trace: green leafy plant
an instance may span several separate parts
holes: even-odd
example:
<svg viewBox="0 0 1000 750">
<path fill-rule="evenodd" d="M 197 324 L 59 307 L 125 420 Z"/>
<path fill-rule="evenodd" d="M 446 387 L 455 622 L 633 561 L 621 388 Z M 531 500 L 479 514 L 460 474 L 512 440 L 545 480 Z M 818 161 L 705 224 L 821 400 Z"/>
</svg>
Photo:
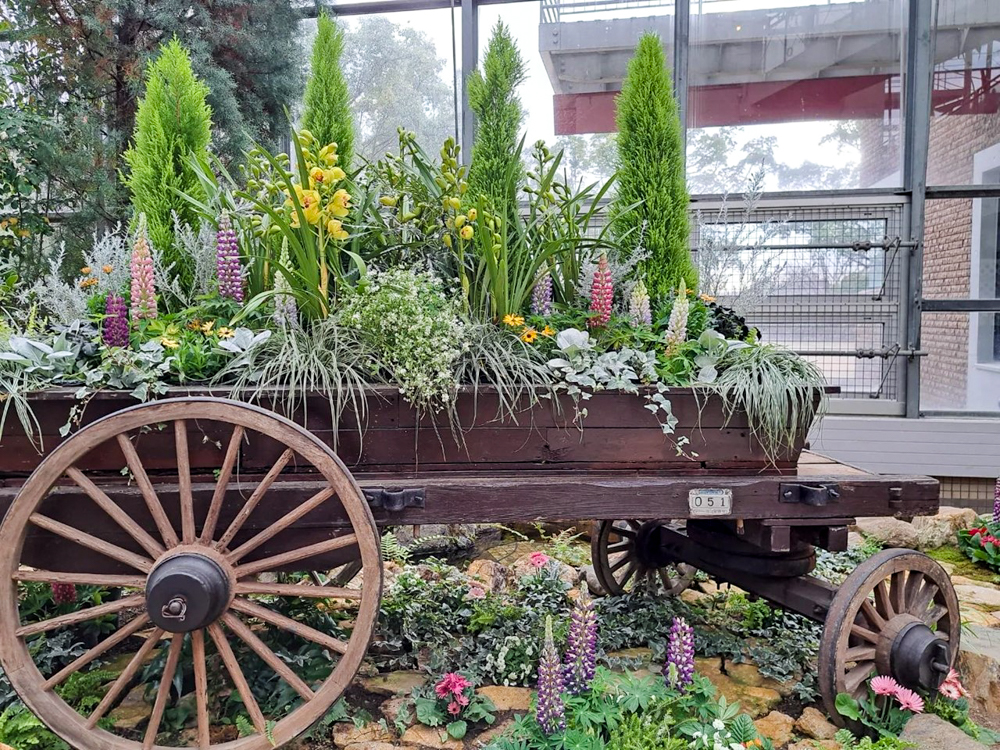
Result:
<svg viewBox="0 0 1000 750">
<path fill-rule="evenodd" d="M 322 12 L 317 20 L 317 35 L 313 43 L 311 68 L 305 91 L 302 125 L 322 144 L 336 144 L 340 167 L 346 171 L 350 171 L 353 155 L 354 131 L 353 118 L 350 108 L 350 96 L 341 66 L 341 58 L 344 46 L 344 36 L 336 21 Z"/>
<path fill-rule="evenodd" d="M 869 737 L 856 738 L 849 730 L 843 729 L 837 732 L 834 738 L 844 750 L 904 750 L 917 747 L 914 743 L 908 742 L 897 738 L 884 736 L 874 740 Z"/>
<path fill-rule="evenodd" d="M 440 678 L 414 690 L 410 698 L 416 719 L 419 723 L 432 727 L 444 726 L 449 737 L 460 740 L 466 736 L 470 724 L 483 723 L 490 725 L 494 724 L 496 708 L 489 699 L 475 693 L 475 685 L 464 674 L 452 672 L 444 675 Z"/>
<path fill-rule="evenodd" d="M 0 742 L 18 750 L 70 750 L 69 746 L 53 733 L 21 703 L 17 702 L 10 705 L 0 715 Z"/>
<path fill-rule="evenodd" d="M 957 531 L 959 549 L 975 562 L 981 563 L 994 572 L 1000 573 L 1000 523 L 989 522 L 977 527 Z"/>
<path fill-rule="evenodd" d="M 610 219 L 623 254 L 628 257 L 642 248 L 650 255 L 640 265 L 650 297 L 655 301 L 664 299 L 683 282 L 690 290 L 697 287 L 697 271 L 692 261 L 689 247 L 688 196 L 685 181 L 680 122 L 662 45 L 656 34 L 646 34 L 640 40 L 617 99 L 618 151 L 617 193 L 610 209 Z"/>
<path fill-rule="evenodd" d="M 195 224 L 195 217 L 190 203 L 182 198 L 183 194 L 200 195 L 200 185 L 190 167 L 190 155 L 204 157 L 211 138 L 211 109 L 206 102 L 208 87 L 194 75 L 189 54 L 175 37 L 164 46 L 147 68 L 145 93 L 138 106 L 133 144 L 124 156 L 129 168 L 126 180 L 131 196 L 135 217 L 146 216 L 150 241 L 172 266 L 183 287 L 193 284 L 194 271 L 191 259 L 177 250 L 173 235 L 173 214 L 177 214 L 185 223 Z"/>
</svg>

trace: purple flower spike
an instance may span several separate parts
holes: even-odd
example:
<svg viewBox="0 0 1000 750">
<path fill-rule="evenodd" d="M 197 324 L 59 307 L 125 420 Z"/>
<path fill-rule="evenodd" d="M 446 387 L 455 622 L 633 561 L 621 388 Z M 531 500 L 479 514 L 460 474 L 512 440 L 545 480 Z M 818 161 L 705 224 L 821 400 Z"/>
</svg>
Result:
<svg viewBox="0 0 1000 750">
<path fill-rule="evenodd" d="M 532 291 L 531 308 L 532 314 L 547 317 L 552 313 L 552 277 L 546 272 L 542 272 L 538 277 Z"/>
<path fill-rule="evenodd" d="M 112 293 L 107 296 L 102 334 L 102 342 L 109 347 L 125 347 L 129 345 L 128 311 L 124 298 L 120 295 Z"/>
<path fill-rule="evenodd" d="M 692 627 L 681 617 L 675 617 L 669 634 L 666 652 L 666 664 L 664 673 L 668 686 L 681 692 L 693 681 L 694 665 L 694 641 Z"/>
<path fill-rule="evenodd" d="M 1000 524 L 1000 477 L 998 477 L 995 488 L 993 512 L 993 522 L 996 524 Z"/>
<path fill-rule="evenodd" d="M 228 214 L 223 212 L 219 222 L 217 237 L 217 257 L 216 255 L 218 285 L 220 296 L 232 299 L 239 303 L 243 302 L 244 296 L 242 268 L 237 238 Z"/>
<path fill-rule="evenodd" d="M 538 670 L 538 693 L 536 715 L 539 726 L 546 735 L 551 735 L 565 730 L 566 726 L 564 704 L 562 694 L 564 686 L 559 656 L 554 644 L 552 632 L 552 619 L 549 615 L 546 619 L 545 639 Z"/>
<path fill-rule="evenodd" d="M 565 689 L 572 696 L 583 694 L 589 687 L 594 677 L 596 667 L 597 617 L 593 602 L 587 594 L 586 584 L 583 584 L 572 612 L 567 644 L 567 652 L 565 658 Z"/>
</svg>

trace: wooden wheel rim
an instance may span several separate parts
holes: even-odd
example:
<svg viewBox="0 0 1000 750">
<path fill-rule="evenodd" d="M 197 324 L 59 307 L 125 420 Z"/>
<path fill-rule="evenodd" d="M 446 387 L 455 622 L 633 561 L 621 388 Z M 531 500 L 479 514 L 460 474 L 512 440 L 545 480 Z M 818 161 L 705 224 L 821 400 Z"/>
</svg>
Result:
<svg viewBox="0 0 1000 750">
<path fill-rule="evenodd" d="M 149 424 L 202 420 L 225 423 L 260 432 L 280 441 L 315 468 L 328 481 L 348 514 L 361 556 L 365 579 L 351 636 L 336 666 L 312 697 L 275 722 L 270 730 L 274 745 L 264 732 L 219 744 L 193 745 L 218 750 L 263 750 L 289 742 L 323 717 L 349 684 L 362 661 L 375 626 L 381 593 L 382 576 L 378 537 L 374 521 L 360 489 L 350 473 L 332 450 L 299 425 L 274 413 L 252 405 L 224 399 L 191 397 L 144 404 L 125 409 L 93 422 L 51 452 L 25 482 L 0 526 L 0 539 L 5 541 L 0 550 L 0 664 L 21 699 L 48 727 L 77 750 L 136 750 L 144 745 L 98 728 L 88 728 L 86 718 L 44 686 L 46 682 L 28 652 L 23 638 L 14 634 L 21 627 L 14 574 L 18 571 L 29 519 L 59 478 L 92 448 Z M 168 661 L 175 659 L 173 645 L 184 643 L 182 639 L 172 639 Z M 166 746 L 154 745 L 155 750 L 169 750 Z"/>
<path fill-rule="evenodd" d="M 856 696 L 863 693 L 869 673 L 880 671 L 877 665 L 887 663 L 888 644 L 881 638 L 881 645 L 858 635 L 860 628 L 871 633 L 891 632 L 887 607 L 892 608 L 893 616 L 908 615 L 928 625 L 935 624 L 939 634 L 947 639 L 950 649 L 950 666 L 954 665 L 960 646 L 961 623 L 958 599 L 947 572 L 929 556 L 910 550 L 894 549 L 877 553 L 857 567 L 841 584 L 827 613 L 818 658 L 819 686 L 828 715 L 843 727 L 846 723 L 836 710 L 836 695 L 848 691 L 849 665 L 854 663 L 852 682 L 862 679 L 852 693 Z M 871 620 L 880 617 L 886 622 L 877 628 Z M 920 605 L 928 595 L 925 606 Z M 870 669 L 863 668 L 870 661 Z"/>
<path fill-rule="evenodd" d="M 682 562 L 672 566 L 678 575 L 672 576 L 667 567 L 659 568 L 645 565 L 639 558 L 635 545 L 636 536 L 644 521 L 632 520 L 606 520 L 597 522 L 592 534 L 592 561 L 596 578 L 606 593 L 616 596 L 627 594 L 629 584 L 657 576 L 668 596 L 676 596 L 688 588 L 697 573 L 696 569 Z M 610 558 L 618 553 L 624 555 L 613 563 Z M 616 536 L 618 541 L 612 541 L 612 536 Z"/>
</svg>

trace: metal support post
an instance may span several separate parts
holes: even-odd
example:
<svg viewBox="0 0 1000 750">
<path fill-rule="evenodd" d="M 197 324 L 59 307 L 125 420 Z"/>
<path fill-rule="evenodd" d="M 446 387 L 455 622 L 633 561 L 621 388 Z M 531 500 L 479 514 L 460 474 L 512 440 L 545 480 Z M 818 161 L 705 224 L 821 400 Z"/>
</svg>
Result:
<svg viewBox="0 0 1000 750">
<path fill-rule="evenodd" d="M 690 0 L 675 0 L 675 7 L 673 49 L 673 73 L 675 96 L 677 101 L 681 135 L 681 154 L 682 162 L 686 163 L 688 92 L 689 45 L 690 31 Z"/>
<path fill-rule="evenodd" d="M 462 105 L 461 122 L 461 153 L 463 163 L 469 164 L 471 159 L 471 152 L 475 134 L 475 117 L 469 105 L 468 84 L 469 76 L 476 70 L 478 57 L 478 5 L 476 0 L 462 0 L 461 31 L 462 50 L 461 55 L 462 91 L 461 101 Z"/>
</svg>

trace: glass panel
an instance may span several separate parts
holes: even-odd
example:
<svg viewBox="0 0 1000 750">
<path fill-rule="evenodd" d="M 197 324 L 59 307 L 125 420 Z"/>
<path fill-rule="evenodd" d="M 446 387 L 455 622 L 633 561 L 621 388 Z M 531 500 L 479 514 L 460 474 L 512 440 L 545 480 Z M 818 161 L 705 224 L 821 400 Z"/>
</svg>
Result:
<svg viewBox="0 0 1000 750">
<path fill-rule="evenodd" d="M 691 0 L 688 133 L 689 177 L 693 193 L 738 190 L 748 170 L 764 166 L 767 190 L 810 190 L 900 185 L 900 115 L 901 67 L 905 3 L 895 0 L 814 3 L 807 0 Z"/>
<path fill-rule="evenodd" d="M 934 116 L 931 122 L 928 176 L 928 185 L 982 184 L 991 181 L 986 175 L 998 162 L 1000 151 L 1000 3 L 987 0 L 938 0 L 933 101 Z"/>
<path fill-rule="evenodd" d="M 1000 299 L 1000 271 L 998 267 L 998 249 L 1000 245 L 1000 199 L 994 198 L 930 200 L 926 205 L 924 261 L 924 297 L 931 299 Z M 1000 163 L 990 180 L 1000 181 Z"/>
<path fill-rule="evenodd" d="M 1000 411 L 1000 315 L 993 313 L 922 313 L 922 349 L 928 352 L 921 365 L 921 408 L 927 410 Z"/>
<path fill-rule="evenodd" d="M 355 116 L 358 135 L 354 150 L 366 159 L 377 160 L 388 151 L 395 151 L 398 143 L 397 127 L 403 127 L 416 133 L 419 143 L 435 154 L 444 140 L 455 133 L 455 95 L 452 47 L 452 10 L 444 9 L 343 17 L 338 20 L 346 32 L 342 62 L 352 99 L 351 106 Z M 307 59 L 316 31 L 316 20 L 302 21 L 302 41 Z M 455 48 L 460 49 L 460 10 L 455 9 Z"/>
</svg>

